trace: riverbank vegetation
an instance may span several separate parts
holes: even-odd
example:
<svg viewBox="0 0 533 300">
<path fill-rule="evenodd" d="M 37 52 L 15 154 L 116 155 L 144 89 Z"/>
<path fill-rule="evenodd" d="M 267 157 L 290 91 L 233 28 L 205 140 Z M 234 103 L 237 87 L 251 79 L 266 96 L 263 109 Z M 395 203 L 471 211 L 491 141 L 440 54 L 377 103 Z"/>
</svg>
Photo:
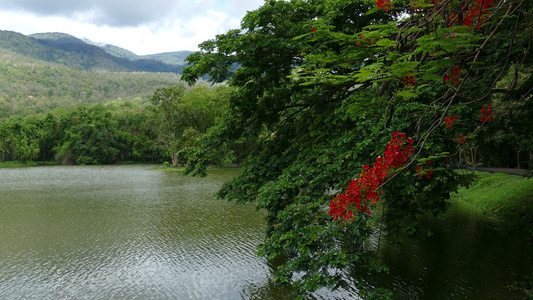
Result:
<svg viewBox="0 0 533 300">
<path fill-rule="evenodd" d="M 533 243 L 533 180 L 520 176 L 498 173 L 491 174 L 484 172 L 476 172 L 476 177 L 471 186 L 467 187 L 459 188 L 457 193 L 452 195 L 453 199 L 467 202 L 472 204 L 479 209 L 486 215 L 500 219 L 517 229 L 525 232 L 528 239 Z"/>
<path fill-rule="evenodd" d="M 184 163 L 187 149 L 193 145 L 198 137 L 203 134 L 218 121 L 233 89 L 225 86 L 210 87 L 202 85 L 187 89 L 182 86 L 174 86 L 157 89 L 148 103 L 134 103 L 121 100 L 97 104 L 82 104 L 52 110 L 46 113 L 26 116 L 13 116 L 0 119 L 0 162 L 43 163 L 55 162 L 59 164 L 112 164 L 133 162 L 142 163 L 160 163 L 171 160 L 173 166 Z M 219 163 L 225 162 L 226 156 L 220 155 L 212 159 Z M 228 150 L 225 154 L 229 157 L 233 153 Z"/>
</svg>

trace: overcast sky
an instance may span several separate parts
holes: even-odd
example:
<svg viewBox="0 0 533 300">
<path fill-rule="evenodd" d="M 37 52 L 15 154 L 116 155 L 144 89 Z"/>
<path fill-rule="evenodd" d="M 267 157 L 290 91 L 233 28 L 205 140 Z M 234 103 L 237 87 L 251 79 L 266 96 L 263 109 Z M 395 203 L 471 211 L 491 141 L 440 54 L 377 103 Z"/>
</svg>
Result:
<svg viewBox="0 0 533 300">
<path fill-rule="evenodd" d="M 70 34 L 79 38 L 86 38 L 96 42 L 115 45 L 129 50 L 140 55 L 185 50 L 198 50 L 198 44 L 228 30 L 240 27 L 240 21 L 247 11 L 255 10 L 264 4 L 264 0 L 89 0 L 0 0 L 0 30 L 8 30 L 26 34 L 49 32 L 61 32 Z"/>
</svg>

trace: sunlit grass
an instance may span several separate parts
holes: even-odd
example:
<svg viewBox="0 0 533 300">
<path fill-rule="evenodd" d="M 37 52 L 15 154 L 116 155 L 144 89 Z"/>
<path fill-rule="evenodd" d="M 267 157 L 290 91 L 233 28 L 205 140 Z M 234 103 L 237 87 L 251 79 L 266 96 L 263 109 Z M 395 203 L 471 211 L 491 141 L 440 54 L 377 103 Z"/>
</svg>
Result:
<svg viewBox="0 0 533 300">
<path fill-rule="evenodd" d="M 222 173 L 227 174 L 234 174 L 235 176 L 241 173 L 241 168 L 232 166 L 225 166 L 221 168 L 219 167 L 208 167 L 207 169 L 207 173 L 208 175 L 213 174 L 218 174 Z M 171 167 L 165 166 L 161 165 L 163 166 L 156 167 L 150 170 L 156 171 L 173 172 L 177 172 L 182 173 L 185 169 L 185 167 Z"/>
<path fill-rule="evenodd" d="M 452 199 L 464 201 L 473 205 L 481 209 L 485 214 L 497 217 L 510 222 L 525 229 L 530 235 L 533 234 L 533 179 L 528 179 L 520 176 L 497 173 L 492 174 L 481 172 L 476 172 L 476 179 L 472 185 L 468 188 L 460 188 L 457 193 L 452 195 Z"/>
<path fill-rule="evenodd" d="M 44 165 L 54 164 L 56 163 L 37 162 L 24 162 L 11 161 L 7 162 L 1 162 L 0 164 L 0 168 L 13 168 L 32 167 Z"/>
</svg>

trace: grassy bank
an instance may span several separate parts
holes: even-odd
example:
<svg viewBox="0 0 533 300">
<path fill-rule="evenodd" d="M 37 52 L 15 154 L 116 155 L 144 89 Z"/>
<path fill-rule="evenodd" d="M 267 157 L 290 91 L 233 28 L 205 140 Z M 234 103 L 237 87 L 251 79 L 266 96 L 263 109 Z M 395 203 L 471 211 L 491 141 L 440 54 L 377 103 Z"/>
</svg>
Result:
<svg viewBox="0 0 533 300">
<path fill-rule="evenodd" d="M 0 168 L 14 168 L 31 167 L 47 165 L 57 165 L 57 163 L 53 162 L 24 162 L 10 161 L 8 162 L 1 162 L 0 164 Z"/>
<path fill-rule="evenodd" d="M 499 218 L 518 228 L 525 229 L 526 233 L 530 239 L 533 239 L 533 179 L 527 179 L 520 176 L 497 173 L 492 174 L 481 172 L 476 172 L 476 179 L 470 188 L 461 188 L 457 194 L 452 195 L 453 199 L 464 201 L 477 207 L 485 214 Z"/>
<path fill-rule="evenodd" d="M 231 173 L 235 175 L 236 176 L 240 173 L 242 169 L 238 167 L 232 166 L 225 166 L 221 168 L 219 167 L 208 167 L 207 170 L 207 175 L 213 174 L 224 173 Z M 171 167 L 164 165 L 163 166 L 152 168 L 154 169 L 150 169 L 154 171 L 175 172 L 179 172 L 182 173 L 185 169 L 185 167 Z"/>
</svg>

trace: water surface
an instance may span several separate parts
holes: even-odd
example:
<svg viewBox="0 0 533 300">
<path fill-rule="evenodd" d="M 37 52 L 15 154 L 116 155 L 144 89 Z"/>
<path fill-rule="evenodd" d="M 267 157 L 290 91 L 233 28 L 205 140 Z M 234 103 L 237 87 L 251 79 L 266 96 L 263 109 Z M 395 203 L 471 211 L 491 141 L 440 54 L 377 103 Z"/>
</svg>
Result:
<svg viewBox="0 0 533 300">
<path fill-rule="evenodd" d="M 56 167 L 0 169 L 0 299 L 251 299 L 282 299 L 288 292 L 274 288 L 270 279 L 271 269 L 265 260 L 254 255 L 255 246 L 262 240 L 264 229 L 263 216 L 251 205 L 237 205 L 214 199 L 213 194 L 230 175 L 214 175 L 207 178 L 193 178 L 182 176 L 178 173 L 147 171 L 147 166 Z"/>
<path fill-rule="evenodd" d="M 149 171 L 150 166 L 53 166 L 49 167 L 0 169 L 0 299 L 261 299 L 292 299 L 290 290 L 277 288 L 272 281 L 272 264 L 254 254 L 255 248 L 263 239 L 265 227 L 263 213 L 256 211 L 253 204 L 238 205 L 214 198 L 215 191 L 236 173 L 215 172 L 206 178 L 191 178 L 172 172 Z M 533 250 L 520 233 L 510 231 L 497 221 L 455 206 L 446 222 L 431 221 L 431 234 L 410 238 L 400 248 L 383 241 L 379 254 L 390 267 L 390 273 L 369 278 L 370 283 L 392 289 L 398 299 L 517 299 L 524 294 L 508 287 L 524 281 L 524 275 L 533 275 Z M 355 299 L 354 291 L 332 293 L 322 290 L 313 296 L 319 299 Z"/>
</svg>

